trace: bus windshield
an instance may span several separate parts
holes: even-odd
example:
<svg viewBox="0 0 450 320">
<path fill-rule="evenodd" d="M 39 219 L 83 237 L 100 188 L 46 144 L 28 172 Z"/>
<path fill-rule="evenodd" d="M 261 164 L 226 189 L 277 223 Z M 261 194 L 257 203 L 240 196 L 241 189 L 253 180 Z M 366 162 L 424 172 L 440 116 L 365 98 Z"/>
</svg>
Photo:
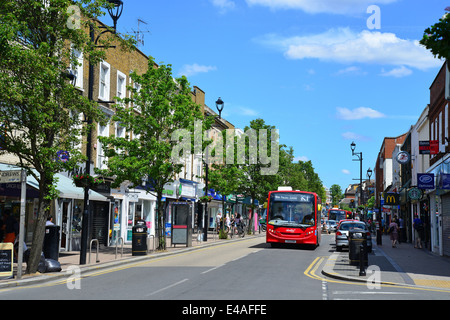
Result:
<svg viewBox="0 0 450 320">
<path fill-rule="evenodd" d="M 342 220 L 346 219 L 346 215 L 344 210 L 332 209 L 330 211 L 329 209 L 329 214 L 328 219 L 330 220 L 334 220 L 337 222 L 339 222 L 341 220 Z"/>
<path fill-rule="evenodd" d="M 269 212 L 268 223 L 272 225 L 278 226 L 301 227 L 305 228 L 315 225 L 315 203 L 314 195 L 309 194 L 282 192 L 275 193 L 272 193 L 269 200 Z"/>
</svg>

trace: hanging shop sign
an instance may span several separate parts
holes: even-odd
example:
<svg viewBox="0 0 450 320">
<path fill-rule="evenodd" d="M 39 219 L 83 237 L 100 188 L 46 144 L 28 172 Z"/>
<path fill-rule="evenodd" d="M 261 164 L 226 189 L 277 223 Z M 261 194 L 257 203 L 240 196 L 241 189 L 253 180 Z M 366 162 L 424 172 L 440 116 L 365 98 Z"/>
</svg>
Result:
<svg viewBox="0 0 450 320">
<path fill-rule="evenodd" d="M 434 174 L 432 173 L 425 173 L 427 174 L 422 173 L 418 173 L 417 175 L 417 179 L 418 185 L 416 186 L 420 189 L 433 189 L 435 188 L 434 179 Z"/>
<path fill-rule="evenodd" d="M 384 194 L 384 205 L 399 205 L 399 194 L 397 193 L 393 193 L 387 192 L 385 193 Z"/>
<path fill-rule="evenodd" d="M 406 164 L 410 162 L 411 158 L 410 154 L 406 151 L 402 151 L 398 153 L 396 157 L 397 162 L 401 164 Z"/>
<path fill-rule="evenodd" d="M 408 197 L 412 200 L 417 200 L 421 199 L 423 194 L 422 190 L 416 187 L 412 188 L 408 191 Z"/>
<path fill-rule="evenodd" d="M 446 174 L 442 173 L 440 175 L 439 185 L 440 189 L 450 189 L 450 174 Z"/>
</svg>

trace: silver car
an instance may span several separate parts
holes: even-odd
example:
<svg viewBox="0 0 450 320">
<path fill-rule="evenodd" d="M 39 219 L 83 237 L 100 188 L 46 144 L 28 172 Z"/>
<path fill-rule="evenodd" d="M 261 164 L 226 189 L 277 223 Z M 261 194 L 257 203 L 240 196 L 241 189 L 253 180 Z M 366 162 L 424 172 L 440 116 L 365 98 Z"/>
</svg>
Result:
<svg viewBox="0 0 450 320">
<path fill-rule="evenodd" d="M 337 224 L 335 220 L 327 220 L 326 223 L 328 233 L 335 232 L 336 232 L 337 226 Z"/>
<path fill-rule="evenodd" d="M 365 223 L 357 220 L 351 221 L 342 221 L 339 225 L 336 231 L 335 237 L 336 241 L 336 251 L 342 251 L 342 248 L 349 246 L 349 240 L 348 238 L 349 230 L 357 229 L 361 229 L 367 232 L 367 244 L 368 252 L 372 252 L 372 244 L 371 235 Z"/>
</svg>

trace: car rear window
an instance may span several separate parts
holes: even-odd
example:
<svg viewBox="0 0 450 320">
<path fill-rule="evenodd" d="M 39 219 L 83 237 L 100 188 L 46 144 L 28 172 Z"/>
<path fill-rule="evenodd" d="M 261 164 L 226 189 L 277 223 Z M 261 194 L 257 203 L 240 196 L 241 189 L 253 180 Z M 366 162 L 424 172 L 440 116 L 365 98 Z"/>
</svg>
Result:
<svg viewBox="0 0 450 320">
<path fill-rule="evenodd" d="M 346 231 L 356 229 L 361 229 L 366 230 L 366 225 L 363 223 L 342 223 L 340 226 L 340 230 Z"/>
</svg>

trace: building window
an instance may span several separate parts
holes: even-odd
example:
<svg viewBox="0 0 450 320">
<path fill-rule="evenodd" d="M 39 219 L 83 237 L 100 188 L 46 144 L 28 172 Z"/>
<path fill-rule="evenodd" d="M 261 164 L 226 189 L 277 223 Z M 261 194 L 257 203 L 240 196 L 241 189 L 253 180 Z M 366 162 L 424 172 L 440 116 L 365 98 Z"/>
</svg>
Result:
<svg viewBox="0 0 450 320">
<path fill-rule="evenodd" d="M 83 53 L 80 51 L 76 49 L 72 48 L 72 53 L 74 61 L 71 67 L 72 71 L 76 77 L 76 80 L 75 87 L 82 89 L 83 89 Z"/>
<path fill-rule="evenodd" d="M 101 142 L 98 138 L 97 140 L 97 168 L 102 169 L 106 169 L 108 165 L 104 162 L 107 160 L 105 155 L 105 151 Z M 98 124 L 98 137 L 102 136 L 104 137 L 108 137 L 109 135 L 109 122 L 105 125 Z"/>
<path fill-rule="evenodd" d="M 126 96 L 126 75 L 123 73 L 119 71 L 117 73 L 117 92 L 116 96 L 119 98 L 124 99 Z"/>
<path fill-rule="evenodd" d="M 99 89 L 99 99 L 105 101 L 109 101 L 110 93 L 110 66 L 109 64 L 105 62 L 101 62 L 100 65 Z"/>
</svg>

